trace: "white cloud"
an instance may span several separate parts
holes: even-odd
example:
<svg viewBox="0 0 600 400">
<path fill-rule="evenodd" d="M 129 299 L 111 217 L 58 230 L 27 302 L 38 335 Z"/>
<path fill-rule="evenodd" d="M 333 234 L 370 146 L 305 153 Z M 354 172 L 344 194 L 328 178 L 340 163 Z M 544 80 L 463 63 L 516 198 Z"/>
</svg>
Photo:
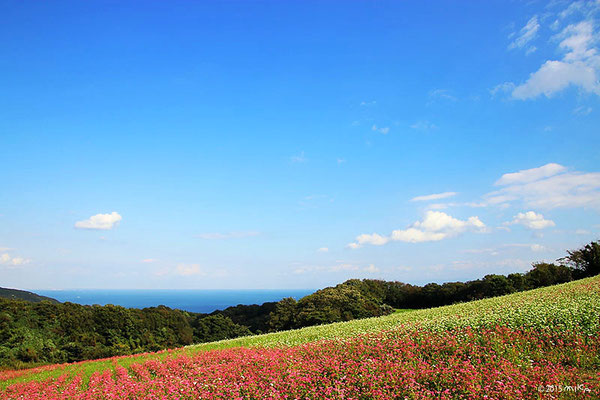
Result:
<svg viewBox="0 0 600 400">
<path fill-rule="evenodd" d="M 511 82 L 505 82 L 495 86 L 495 87 L 490 90 L 490 94 L 495 97 L 497 94 L 504 93 L 512 92 L 515 88 L 515 84 Z"/>
<path fill-rule="evenodd" d="M 83 229 L 102 230 L 109 230 L 118 225 L 118 223 L 122 220 L 122 216 L 115 212 L 108 214 L 96 214 L 85 220 L 76 222 L 75 224 L 75 228 Z"/>
<path fill-rule="evenodd" d="M 594 21 L 588 19 L 567 26 L 553 38 L 560 40 L 558 47 L 564 54 L 561 60 L 546 60 L 537 71 L 533 72 L 525 82 L 515 87 L 512 92 L 512 98 L 523 100 L 535 98 L 541 95 L 549 97 L 571 86 L 577 87 L 583 91 L 600 95 L 600 83 L 598 79 L 600 71 L 600 56 L 595 45 L 598 41 L 598 34 L 594 29 Z"/>
<path fill-rule="evenodd" d="M 376 233 L 372 233 L 374 234 L 362 234 L 356 237 L 356 242 L 360 245 L 366 244 L 370 244 L 378 246 L 386 244 L 389 240 L 389 238 L 385 237 L 382 236 Z"/>
<path fill-rule="evenodd" d="M 0 254 L 0 263 L 1 265 L 5 265 L 11 267 L 16 267 L 24 265 L 29 263 L 31 260 L 23 258 L 18 256 L 14 257 L 7 253 L 2 253 L 4 254 Z"/>
<path fill-rule="evenodd" d="M 356 237 L 354 242 L 347 245 L 348 248 L 356 249 L 368 244 L 379 246 L 384 245 L 392 241 L 398 241 L 414 243 L 433 241 L 437 241 L 452 237 L 469 230 L 482 233 L 486 231 L 486 225 L 476 216 L 472 216 L 465 220 L 460 220 L 442 212 L 436 211 L 427 211 L 423 220 L 416 222 L 406 229 L 402 230 L 395 230 L 388 236 L 383 236 L 376 233 L 370 234 L 362 234 Z"/>
<path fill-rule="evenodd" d="M 521 30 L 515 40 L 509 44 L 508 48 L 513 49 L 517 48 L 520 49 L 525 48 L 530 42 L 536 38 L 538 31 L 540 27 L 537 16 L 533 16 Z M 535 52 L 535 46 L 528 46 L 527 53 Z"/>
<path fill-rule="evenodd" d="M 330 250 L 326 247 L 322 247 L 318 249 L 317 248 L 317 252 L 325 253 L 329 251 Z"/>
<path fill-rule="evenodd" d="M 392 240 L 413 243 L 433 241 L 438 241 L 444 239 L 448 237 L 448 233 L 442 232 L 438 232 L 424 231 L 419 229 L 413 228 L 408 228 L 404 230 L 394 230 L 391 235 Z"/>
<path fill-rule="evenodd" d="M 389 127 L 377 127 L 377 125 L 373 125 L 372 128 L 373 131 L 376 131 L 381 133 L 384 134 L 384 135 L 389 133 L 390 129 Z"/>
<path fill-rule="evenodd" d="M 374 101 L 362 101 L 360 104 L 360 106 L 372 106 L 376 105 L 376 101 L 372 100 Z"/>
<path fill-rule="evenodd" d="M 260 235 L 260 232 L 254 231 L 235 231 L 233 232 L 228 232 L 224 233 L 214 232 L 204 233 L 196 235 L 199 238 L 207 240 L 220 240 L 237 239 L 250 237 L 254 237 Z"/>
<path fill-rule="evenodd" d="M 158 260 L 151 258 L 147 258 L 149 259 L 144 259 L 140 261 L 143 263 L 154 263 L 158 261 Z"/>
<path fill-rule="evenodd" d="M 537 230 L 555 226 L 555 223 L 551 220 L 546 220 L 542 214 L 535 213 L 534 211 L 528 211 L 524 213 L 519 213 L 514 217 L 512 221 L 505 223 L 509 225 L 519 224 L 531 229 Z"/>
<path fill-rule="evenodd" d="M 446 100 L 455 101 L 454 102 L 458 100 L 455 96 L 451 95 L 449 91 L 445 89 L 436 89 L 429 92 L 429 97 L 435 99 L 442 99 Z"/>
<path fill-rule="evenodd" d="M 484 195 L 486 205 L 495 205 L 504 206 L 515 201 L 523 202 L 527 207 L 549 209 L 562 207 L 566 208 L 585 207 L 600 209 L 600 173 L 595 172 L 587 173 L 571 171 L 559 164 L 546 164 L 545 166 L 503 175 L 496 183 L 496 185 L 505 186 L 501 189 Z"/>
<path fill-rule="evenodd" d="M 458 193 L 455 192 L 443 192 L 445 193 L 440 193 L 427 195 L 419 196 L 413 198 L 410 200 L 414 202 L 419 201 L 424 201 L 437 200 L 446 198 L 454 196 Z"/>
<path fill-rule="evenodd" d="M 505 185 L 531 182 L 558 174 L 565 171 L 567 167 L 554 163 L 549 163 L 540 167 L 524 170 L 513 173 L 504 174 L 494 185 Z"/>
<path fill-rule="evenodd" d="M 567 63 L 562 61 L 555 61 L 549 60 L 542 65 L 539 70 L 530 75 L 529 79 L 523 84 L 518 86 L 513 90 L 512 95 L 515 99 L 523 100 L 535 98 L 542 94 L 550 98 L 555 93 L 563 90 L 572 85 L 583 88 L 585 91 L 600 94 L 596 73 L 592 67 L 582 62 Z"/>
</svg>

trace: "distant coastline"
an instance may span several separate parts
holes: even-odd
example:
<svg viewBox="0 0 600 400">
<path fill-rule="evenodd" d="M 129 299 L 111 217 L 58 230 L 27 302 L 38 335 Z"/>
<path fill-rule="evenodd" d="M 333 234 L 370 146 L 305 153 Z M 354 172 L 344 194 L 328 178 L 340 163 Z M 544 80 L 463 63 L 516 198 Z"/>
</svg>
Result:
<svg viewBox="0 0 600 400">
<path fill-rule="evenodd" d="M 278 301 L 286 297 L 292 297 L 298 299 L 316 291 L 316 289 L 286 289 L 236 290 L 201 290 L 187 289 L 183 290 L 171 289 L 154 290 L 148 289 L 73 289 L 69 290 L 34 290 L 37 294 L 54 298 L 61 302 L 69 302 L 87 305 L 97 304 L 102 305 L 111 304 L 131 308 L 155 307 L 159 305 L 164 305 L 171 308 L 200 313 L 210 313 L 216 310 L 222 310 L 228 307 L 240 304 L 247 305 Z"/>
</svg>

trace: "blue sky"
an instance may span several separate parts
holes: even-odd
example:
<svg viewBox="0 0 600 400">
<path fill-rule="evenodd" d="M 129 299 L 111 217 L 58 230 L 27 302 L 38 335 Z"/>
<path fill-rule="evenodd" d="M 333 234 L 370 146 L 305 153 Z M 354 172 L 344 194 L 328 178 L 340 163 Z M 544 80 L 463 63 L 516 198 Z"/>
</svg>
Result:
<svg viewBox="0 0 600 400">
<path fill-rule="evenodd" d="M 600 1 L 372 2 L 52 2 L 2 1 L 0 32 L 0 286 L 31 289 L 96 288 L 319 288 L 353 278 L 378 278 L 419 284 L 480 278 L 488 273 L 525 272 L 534 261 L 551 261 L 600 236 Z"/>
</svg>

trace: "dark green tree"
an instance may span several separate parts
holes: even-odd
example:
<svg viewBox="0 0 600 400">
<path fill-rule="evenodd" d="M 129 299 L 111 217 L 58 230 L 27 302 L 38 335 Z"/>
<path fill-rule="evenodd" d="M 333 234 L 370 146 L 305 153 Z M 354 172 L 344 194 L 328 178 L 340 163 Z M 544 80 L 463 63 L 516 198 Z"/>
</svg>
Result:
<svg viewBox="0 0 600 400">
<path fill-rule="evenodd" d="M 576 277 L 579 278 L 594 276 L 600 274 L 600 241 L 593 241 L 579 249 L 567 251 L 568 255 L 565 257 L 558 260 L 562 264 L 573 268 Z"/>
</svg>

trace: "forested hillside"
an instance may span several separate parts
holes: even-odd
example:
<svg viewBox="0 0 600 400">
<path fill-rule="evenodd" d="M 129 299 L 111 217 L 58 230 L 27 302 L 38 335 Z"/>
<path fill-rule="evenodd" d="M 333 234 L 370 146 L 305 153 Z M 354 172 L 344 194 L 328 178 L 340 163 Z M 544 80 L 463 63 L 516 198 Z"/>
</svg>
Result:
<svg viewBox="0 0 600 400">
<path fill-rule="evenodd" d="M 0 298 L 10 299 L 17 300 L 23 300 L 33 302 L 49 301 L 54 303 L 58 303 L 57 300 L 49 297 L 43 296 L 27 291 L 15 289 L 4 288 L 0 288 Z"/>
<path fill-rule="evenodd" d="M 593 242 L 577 250 L 571 251 L 558 264 L 535 263 L 529 272 L 504 275 L 488 275 L 478 280 L 420 286 L 377 280 L 349 280 L 336 286 L 322 289 L 297 301 L 291 298 L 259 305 L 240 305 L 208 314 L 191 313 L 162 306 L 142 309 L 130 309 L 118 306 L 85 306 L 71 303 L 33 302 L 0 299 L 0 366 L 16 368 L 38 364 L 68 362 L 145 352 L 237 337 L 257 333 L 271 332 L 335 322 L 346 321 L 389 314 L 396 309 L 422 309 L 498 296 L 561 283 L 598 274 L 600 270 L 600 242 Z"/>
</svg>

